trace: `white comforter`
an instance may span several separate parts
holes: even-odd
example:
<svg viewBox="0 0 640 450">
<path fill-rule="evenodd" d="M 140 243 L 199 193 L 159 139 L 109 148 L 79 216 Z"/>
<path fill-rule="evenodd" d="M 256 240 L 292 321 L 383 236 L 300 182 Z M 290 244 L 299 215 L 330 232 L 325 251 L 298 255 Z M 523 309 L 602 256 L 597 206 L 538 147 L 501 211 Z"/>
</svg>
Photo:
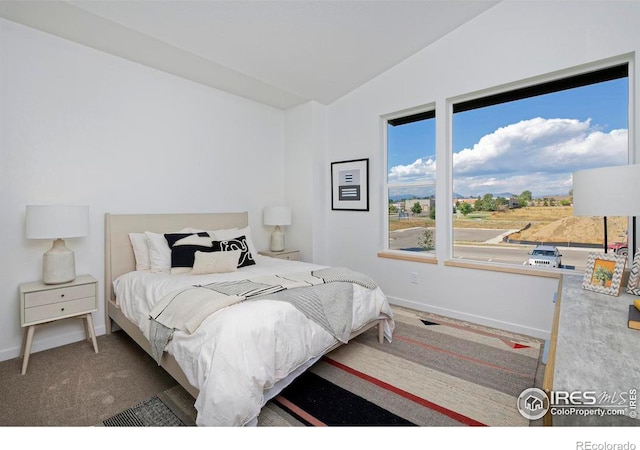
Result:
<svg viewBox="0 0 640 450">
<path fill-rule="evenodd" d="M 176 358 L 191 384 L 198 388 L 200 393 L 195 403 L 198 414 L 196 424 L 210 426 L 229 426 L 255 424 L 259 412 L 268 399 L 264 394 L 276 384 L 280 389 L 283 381 L 293 372 L 313 362 L 338 341 L 319 325 L 308 319 L 291 304 L 273 299 L 240 303 L 223 309 L 209 316 L 192 335 L 176 331 L 166 350 Z M 148 339 L 149 333 L 149 310 L 167 293 L 186 286 L 231 280 L 241 280 L 263 275 L 318 269 L 324 266 L 257 256 L 256 265 L 245 267 L 233 273 L 212 275 L 173 275 L 140 271 L 127 273 L 114 281 L 114 289 L 119 306 L 126 317 L 138 325 Z M 372 291 L 354 284 L 352 330 L 358 329 L 374 318 L 385 317 L 385 336 L 390 342 L 394 326 L 391 309 L 385 296 L 379 288 Z"/>
</svg>

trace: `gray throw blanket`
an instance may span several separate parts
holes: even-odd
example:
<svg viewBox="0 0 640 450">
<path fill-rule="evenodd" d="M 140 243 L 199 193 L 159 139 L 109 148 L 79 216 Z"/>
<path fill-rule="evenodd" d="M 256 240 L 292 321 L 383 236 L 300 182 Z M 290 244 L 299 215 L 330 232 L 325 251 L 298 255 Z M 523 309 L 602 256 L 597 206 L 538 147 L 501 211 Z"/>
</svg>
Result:
<svg viewBox="0 0 640 450">
<path fill-rule="evenodd" d="M 152 354 L 158 365 L 166 346 L 177 328 L 191 334 L 203 320 L 217 310 L 241 301 L 266 299 L 284 301 L 293 305 L 309 319 L 321 326 L 336 339 L 344 343 L 348 341 L 351 331 L 352 322 L 353 284 L 357 284 L 369 289 L 376 289 L 376 283 L 367 276 L 346 268 L 327 268 L 309 272 L 260 277 L 251 279 L 192 286 L 174 291 L 163 298 L 150 312 L 150 339 Z"/>
<path fill-rule="evenodd" d="M 321 326 L 335 338 L 344 343 L 348 341 L 351 331 L 352 319 L 353 287 L 351 283 L 339 282 L 284 290 L 272 294 L 262 295 L 248 299 L 252 301 L 264 299 L 284 301 L 293 305 L 309 319 Z"/>
<path fill-rule="evenodd" d="M 375 289 L 377 285 L 373 280 L 365 275 L 343 267 L 331 267 L 329 268 L 315 270 L 311 272 L 313 276 L 320 278 L 326 283 L 339 281 L 344 282 L 358 284 L 369 289 Z"/>
</svg>

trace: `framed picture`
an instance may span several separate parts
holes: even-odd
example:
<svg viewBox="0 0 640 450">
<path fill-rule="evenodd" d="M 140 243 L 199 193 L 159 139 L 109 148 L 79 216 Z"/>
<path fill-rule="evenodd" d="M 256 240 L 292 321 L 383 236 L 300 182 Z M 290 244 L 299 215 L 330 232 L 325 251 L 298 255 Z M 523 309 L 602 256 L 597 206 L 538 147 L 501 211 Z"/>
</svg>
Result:
<svg viewBox="0 0 640 450">
<path fill-rule="evenodd" d="M 361 159 L 357 160 L 331 162 L 332 210 L 363 211 L 369 211 L 369 176 L 368 165 L 369 159 Z"/>
<path fill-rule="evenodd" d="M 590 253 L 587 262 L 587 267 L 585 271 L 582 286 L 584 289 L 615 296 L 619 295 L 622 277 L 626 263 L 626 257 L 613 254 L 603 253 Z"/>
<path fill-rule="evenodd" d="M 634 256 L 632 267 L 630 272 L 626 291 L 630 294 L 635 295 L 640 295 L 640 252 L 637 252 Z"/>
</svg>

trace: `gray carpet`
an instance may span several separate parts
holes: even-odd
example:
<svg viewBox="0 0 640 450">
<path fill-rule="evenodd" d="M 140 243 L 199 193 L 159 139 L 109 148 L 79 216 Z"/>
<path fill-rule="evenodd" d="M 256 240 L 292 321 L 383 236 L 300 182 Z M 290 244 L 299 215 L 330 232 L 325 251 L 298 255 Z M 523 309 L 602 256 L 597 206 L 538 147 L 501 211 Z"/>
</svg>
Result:
<svg viewBox="0 0 640 450">
<path fill-rule="evenodd" d="M 158 367 L 150 357 L 122 332 L 116 332 L 109 335 L 98 336 L 99 354 L 94 353 L 91 342 L 83 341 L 31 354 L 27 374 L 21 375 L 22 358 L 17 358 L 0 363 L 0 426 L 93 426 L 114 415 L 167 390 L 177 384 L 163 369 Z"/>
</svg>

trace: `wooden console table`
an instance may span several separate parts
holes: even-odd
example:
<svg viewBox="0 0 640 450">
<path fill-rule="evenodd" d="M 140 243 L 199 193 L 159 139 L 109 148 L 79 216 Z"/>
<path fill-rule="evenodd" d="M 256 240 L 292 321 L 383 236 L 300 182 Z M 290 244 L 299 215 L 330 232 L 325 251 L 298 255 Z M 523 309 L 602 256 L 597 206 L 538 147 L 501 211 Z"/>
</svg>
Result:
<svg viewBox="0 0 640 450">
<path fill-rule="evenodd" d="M 622 394 L 625 398 L 634 389 L 640 393 L 640 330 L 628 329 L 628 306 L 638 297 L 626 294 L 624 285 L 618 297 L 582 289 L 582 275 L 562 275 L 560 279 L 548 359 L 544 377 L 543 388 L 548 395 L 552 391 L 595 391 L 597 397 L 601 392 L 613 396 Z M 623 416 L 585 416 L 576 414 L 552 415 L 550 411 L 544 418 L 545 425 L 568 426 L 640 426 L 640 403 L 636 403 L 635 410 L 632 405 Z M 630 406 L 627 400 L 626 407 Z"/>
</svg>

